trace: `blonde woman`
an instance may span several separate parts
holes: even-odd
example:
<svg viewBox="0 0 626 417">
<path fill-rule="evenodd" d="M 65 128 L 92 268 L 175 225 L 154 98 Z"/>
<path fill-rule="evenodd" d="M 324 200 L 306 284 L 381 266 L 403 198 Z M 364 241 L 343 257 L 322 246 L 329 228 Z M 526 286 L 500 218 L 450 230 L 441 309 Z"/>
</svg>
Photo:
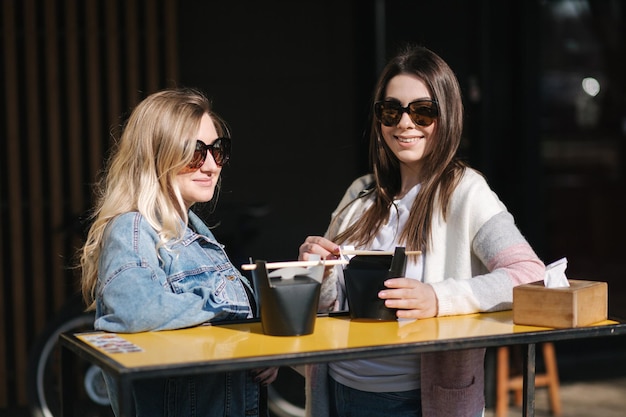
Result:
<svg viewBox="0 0 626 417">
<path fill-rule="evenodd" d="M 126 124 L 103 178 L 89 233 L 81 257 L 83 294 L 89 308 L 96 310 L 95 329 L 120 333 L 151 331 L 182 328 L 210 321 L 220 321 L 253 317 L 254 305 L 250 284 L 232 264 L 206 224 L 190 210 L 194 203 L 216 201 L 222 168 L 230 159 L 231 141 L 227 126 L 211 109 L 207 97 L 192 89 L 169 89 L 150 95 L 135 108 Z M 177 416 L 268 415 L 262 388 L 277 377 L 276 367 L 260 370 L 153 380 L 137 382 L 133 392 L 137 416 Z M 112 379 L 106 377 L 113 408 L 117 415 L 117 400 Z"/>
</svg>

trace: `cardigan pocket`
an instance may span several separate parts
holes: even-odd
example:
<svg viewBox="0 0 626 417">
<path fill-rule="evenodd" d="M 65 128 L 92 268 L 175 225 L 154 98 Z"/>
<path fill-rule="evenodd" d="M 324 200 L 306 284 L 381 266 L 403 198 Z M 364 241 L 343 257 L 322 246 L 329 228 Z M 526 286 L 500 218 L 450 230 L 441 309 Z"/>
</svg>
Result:
<svg viewBox="0 0 626 417">
<path fill-rule="evenodd" d="M 445 387 L 438 385 L 434 385 L 431 392 L 433 404 L 436 404 L 437 412 L 437 417 L 474 417 L 479 414 L 484 405 L 481 401 L 476 401 L 484 397 L 483 384 L 476 383 L 476 377 L 473 377 L 470 385 L 463 387 Z"/>
</svg>

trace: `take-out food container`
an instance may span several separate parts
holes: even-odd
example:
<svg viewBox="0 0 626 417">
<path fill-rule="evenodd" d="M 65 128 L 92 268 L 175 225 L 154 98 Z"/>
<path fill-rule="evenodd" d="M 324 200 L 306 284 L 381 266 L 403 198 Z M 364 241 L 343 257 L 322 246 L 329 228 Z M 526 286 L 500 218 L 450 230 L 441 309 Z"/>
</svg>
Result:
<svg viewBox="0 0 626 417">
<path fill-rule="evenodd" d="M 265 261 L 256 260 L 256 267 L 252 271 L 252 278 L 257 296 L 263 332 L 268 335 L 279 336 L 299 336 L 313 333 L 316 319 L 322 278 L 324 266 L 307 269 L 301 267 L 295 274 L 291 273 L 281 277 L 280 270 L 273 271 L 270 277 Z"/>
<path fill-rule="evenodd" d="M 386 307 L 384 301 L 378 297 L 378 293 L 385 288 L 384 281 L 389 278 L 402 277 L 405 273 L 407 260 L 404 247 L 396 247 L 393 255 L 355 255 L 344 269 L 344 276 L 350 316 L 353 319 L 396 320 L 396 310 Z"/>
</svg>

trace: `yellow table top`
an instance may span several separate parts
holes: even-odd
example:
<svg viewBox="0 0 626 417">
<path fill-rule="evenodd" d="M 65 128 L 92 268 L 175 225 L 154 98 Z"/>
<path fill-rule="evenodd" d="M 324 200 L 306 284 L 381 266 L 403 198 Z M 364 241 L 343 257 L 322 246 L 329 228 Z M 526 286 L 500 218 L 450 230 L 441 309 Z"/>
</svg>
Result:
<svg viewBox="0 0 626 417">
<path fill-rule="evenodd" d="M 260 322 L 197 327 L 178 330 L 129 334 L 114 334 L 99 332 L 76 334 L 72 336 L 84 344 L 82 348 L 99 354 L 123 368 L 137 371 L 143 368 L 179 366 L 185 364 L 201 363 L 206 365 L 212 362 L 245 360 L 252 358 L 270 359 L 292 355 L 319 357 L 320 352 L 344 352 L 361 348 L 369 349 L 436 344 L 443 346 L 445 340 L 451 350 L 450 345 L 462 339 L 496 336 L 506 337 L 518 334 L 557 331 L 549 328 L 515 325 L 512 320 L 512 311 L 435 318 L 404 322 L 390 321 L 364 321 L 350 320 L 349 316 L 317 317 L 313 334 L 301 336 L 264 336 Z M 135 348 L 123 353 L 117 353 L 103 342 L 108 337 L 127 343 Z M 619 324 L 614 321 L 607 320 L 592 326 Z"/>
</svg>

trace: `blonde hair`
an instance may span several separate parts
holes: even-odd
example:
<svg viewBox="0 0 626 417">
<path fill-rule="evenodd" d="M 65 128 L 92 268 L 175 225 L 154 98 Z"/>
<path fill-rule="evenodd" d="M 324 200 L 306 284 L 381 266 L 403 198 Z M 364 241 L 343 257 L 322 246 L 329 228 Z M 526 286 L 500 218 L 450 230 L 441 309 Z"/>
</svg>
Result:
<svg viewBox="0 0 626 417">
<path fill-rule="evenodd" d="M 203 115 L 208 114 L 213 121 L 219 136 L 228 135 L 228 129 L 224 122 L 211 110 L 209 101 L 201 92 L 191 89 L 167 89 L 148 96 L 133 110 L 113 151 L 106 170 L 97 188 L 97 201 L 91 217 L 92 223 L 80 256 L 82 275 L 81 285 L 83 297 L 90 311 L 95 308 L 95 295 L 98 278 L 98 265 L 104 232 L 110 221 L 120 214 L 135 211 L 140 212 L 159 235 L 161 245 L 171 240 L 181 238 L 188 220 L 187 210 L 175 179 L 177 174 L 191 161 L 195 147 L 196 137 Z"/>
</svg>

